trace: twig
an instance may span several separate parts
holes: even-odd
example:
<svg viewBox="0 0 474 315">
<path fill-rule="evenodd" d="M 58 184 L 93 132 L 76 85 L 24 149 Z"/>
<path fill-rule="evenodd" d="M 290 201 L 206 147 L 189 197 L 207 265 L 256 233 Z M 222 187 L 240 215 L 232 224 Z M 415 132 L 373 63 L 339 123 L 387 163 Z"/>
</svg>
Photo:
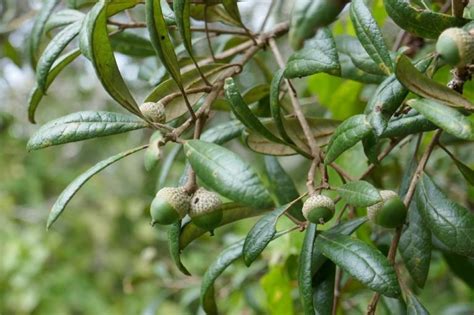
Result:
<svg viewBox="0 0 474 315">
<path fill-rule="evenodd" d="M 266 24 L 267 24 L 272 11 L 274 6 L 274 0 L 272 0 L 269 7 L 264 19 L 260 27 L 260 32 L 262 32 L 265 28 Z"/>
<path fill-rule="evenodd" d="M 467 4 L 467 1 L 461 0 L 451 0 L 451 3 L 452 15 L 456 17 L 463 17 L 464 8 Z"/>
<path fill-rule="evenodd" d="M 339 300 L 340 294 L 340 288 L 342 277 L 342 268 L 341 270 L 338 266 L 336 269 L 335 278 L 334 295 L 332 309 L 332 315 L 337 315 L 337 308 Z"/>
<path fill-rule="evenodd" d="M 216 62 L 216 58 L 214 52 L 209 34 L 208 19 L 207 20 L 208 9 L 208 5 L 206 4 L 204 8 L 204 14 L 205 32 L 206 38 L 209 50 L 212 58 L 214 62 Z"/>
</svg>

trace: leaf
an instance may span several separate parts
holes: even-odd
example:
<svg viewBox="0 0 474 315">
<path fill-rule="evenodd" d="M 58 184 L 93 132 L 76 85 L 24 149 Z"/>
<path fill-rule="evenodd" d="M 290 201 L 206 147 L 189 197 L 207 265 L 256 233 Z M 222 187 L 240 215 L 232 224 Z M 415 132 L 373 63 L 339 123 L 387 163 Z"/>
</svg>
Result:
<svg viewBox="0 0 474 315">
<path fill-rule="evenodd" d="M 274 155 L 289 155 L 296 154 L 295 150 L 289 146 L 282 144 L 277 144 L 268 140 L 256 132 L 247 129 L 248 134 L 245 138 L 245 142 L 250 149 L 263 154 Z M 307 120 L 317 145 L 322 146 L 327 145 L 331 136 L 336 128 L 339 124 L 339 121 L 331 119 L 307 117 Z M 292 141 L 294 143 L 301 149 L 310 154 L 310 150 L 305 136 L 300 124 L 295 117 L 282 120 L 284 127 Z M 273 133 L 277 133 L 278 131 L 273 119 L 262 119 L 262 124 Z"/>
<path fill-rule="evenodd" d="M 235 222 L 244 219 L 261 215 L 271 209 L 261 209 L 248 207 L 237 203 L 226 203 L 221 206 L 221 208 L 223 211 L 223 218 L 219 226 L 221 226 Z M 180 240 L 180 248 L 183 249 L 193 241 L 209 231 L 198 227 L 190 221 L 182 225 Z"/>
<path fill-rule="evenodd" d="M 153 47 L 150 42 L 146 39 L 134 33 L 122 31 L 115 34 L 110 37 L 111 44 L 114 51 L 130 56 L 135 57 L 147 57 L 155 55 L 155 51 Z"/>
<path fill-rule="evenodd" d="M 60 11 L 59 11 L 52 14 L 47 21 L 44 30 L 45 33 L 48 33 L 57 28 L 66 26 L 82 20 L 85 16 L 85 14 L 77 10 L 65 9 Z"/>
<path fill-rule="evenodd" d="M 350 235 L 355 231 L 363 224 L 369 220 L 365 217 L 361 217 L 349 221 L 343 222 L 338 224 L 326 231 L 322 232 L 324 234 L 335 234 Z M 313 274 L 316 274 L 327 260 L 328 259 L 324 256 L 319 247 L 315 247 L 313 253 L 312 264 L 312 268 Z"/>
<path fill-rule="evenodd" d="M 226 78 L 224 88 L 225 97 L 229 102 L 234 113 L 239 120 L 248 128 L 254 131 L 259 133 L 266 138 L 273 142 L 282 143 L 282 140 L 277 137 L 264 126 L 260 121 L 257 116 L 255 116 L 248 106 L 244 101 L 241 95 L 232 78 Z"/>
<path fill-rule="evenodd" d="M 165 20 L 163 16 L 160 0 L 145 0 L 146 14 L 146 22 L 151 41 L 154 48 L 164 66 L 180 88 L 180 90 L 183 90 L 183 86 L 181 82 L 181 75 L 178 61 L 173 44 L 170 38 Z"/>
<path fill-rule="evenodd" d="M 71 182 L 58 198 L 52 208 L 48 217 L 47 225 L 47 229 L 49 229 L 62 213 L 69 202 L 72 198 L 77 192 L 90 178 L 110 165 L 130 155 L 146 148 L 147 144 L 118 154 L 113 156 L 98 163 L 75 179 L 73 182 Z"/>
<path fill-rule="evenodd" d="M 82 21 L 78 21 L 66 27 L 54 37 L 45 49 L 38 61 L 36 72 L 36 79 L 38 87 L 41 90 L 45 93 L 47 84 L 47 79 L 51 68 L 53 64 L 68 44 L 78 35 L 82 25 Z"/>
<path fill-rule="evenodd" d="M 368 287 L 372 290 L 390 297 L 398 297 L 400 294 L 400 289 L 395 271 L 393 267 L 382 253 L 360 240 L 351 238 L 351 237 L 339 234 L 321 234 L 316 240 L 315 245 L 325 256 L 352 276 Z"/>
<path fill-rule="evenodd" d="M 264 160 L 265 168 L 270 184 L 270 189 L 277 201 L 278 205 L 284 205 L 291 202 L 299 197 L 299 194 L 295 185 L 291 177 L 287 174 L 278 161 L 277 157 L 271 156 L 264 156 Z M 294 217 L 299 220 L 305 221 L 305 219 L 301 212 L 303 203 L 302 201 L 298 201 L 289 208 L 288 213 Z"/>
<path fill-rule="evenodd" d="M 432 246 L 431 245 L 431 233 L 420 214 L 415 200 L 413 200 L 410 206 L 408 217 L 408 224 L 403 231 L 402 235 L 399 242 L 399 250 L 404 262 L 405 266 L 418 287 L 423 288 L 426 282 L 430 266 Z"/>
<path fill-rule="evenodd" d="M 426 308 L 422 305 L 413 293 L 409 292 L 406 296 L 407 306 L 407 315 L 428 315 L 430 314 Z"/>
<path fill-rule="evenodd" d="M 333 134 L 326 150 L 325 164 L 329 164 L 336 160 L 341 154 L 347 150 L 352 147 L 364 138 L 368 136 L 372 131 L 372 127 L 368 122 L 365 115 L 360 114 L 351 117 L 338 126 Z"/>
<path fill-rule="evenodd" d="M 285 142 L 289 143 L 293 143 L 293 140 L 289 136 L 286 131 L 283 123 L 283 119 L 281 115 L 280 104 L 280 88 L 281 82 L 284 78 L 284 69 L 278 69 L 273 78 L 271 83 L 270 100 L 270 104 L 271 114 L 273 118 L 274 122 L 279 134 Z"/>
<path fill-rule="evenodd" d="M 202 279 L 201 286 L 201 291 L 200 298 L 201 304 L 204 310 L 208 314 L 218 314 L 217 310 L 217 306 L 214 297 L 214 283 L 217 278 L 225 271 L 225 269 L 242 256 L 242 251 L 244 240 L 242 240 L 225 249 L 218 257 L 210 266 L 207 270 Z"/>
<path fill-rule="evenodd" d="M 473 122 L 461 113 L 455 108 L 448 107 L 438 102 L 426 99 L 413 99 L 406 102 L 408 105 L 417 111 L 434 124 L 455 137 L 467 140 L 474 140 L 474 129 Z"/>
<path fill-rule="evenodd" d="M 433 80 L 424 75 L 413 66 L 408 57 L 401 55 L 397 58 L 395 73 L 399 81 L 408 89 L 412 92 L 422 97 L 441 102 L 452 107 L 465 109 L 470 111 L 474 111 L 474 105 L 460 94 L 444 85 Z"/>
<path fill-rule="evenodd" d="M 284 205 L 279 207 L 267 214 L 257 221 L 257 222 L 248 233 L 245 239 L 243 247 L 243 255 L 244 261 L 247 266 L 250 266 L 264 250 L 276 234 L 276 225 L 278 220 L 288 209 L 288 205 Z"/>
<path fill-rule="evenodd" d="M 49 122 L 41 127 L 29 140 L 27 146 L 27 150 L 35 150 L 61 144 L 99 137 L 117 134 L 147 127 L 147 123 L 131 115 L 99 111 L 85 111 L 70 114 Z"/>
<path fill-rule="evenodd" d="M 424 175 L 418 184 L 416 192 L 417 202 L 421 213 L 427 225 L 436 238 L 437 238 L 454 252 L 460 255 L 469 256 L 474 256 L 474 215 L 467 209 L 448 199 L 446 195 L 441 191 L 436 186 L 428 176 Z"/>
<path fill-rule="evenodd" d="M 150 171 L 156 167 L 160 159 L 162 154 L 161 153 L 160 142 L 163 138 L 163 137 L 160 131 L 155 131 L 151 136 L 149 141 L 149 145 L 147 149 L 145 150 L 144 155 L 144 166 L 146 171 Z"/>
<path fill-rule="evenodd" d="M 315 314 L 313 302 L 312 269 L 311 271 L 312 263 L 313 251 L 316 237 L 317 233 L 317 225 L 310 223 L 306 229 L 304 241 L 301 250 L 299 262 L 298 275 L 298 285 L 301 301 L 302 299 L 303 309 L 305 314 Z"/>
<path fill-rule="evenodd" d="M 384 80 L 386 76 L 367 73 L 360 69 L 356 66 L 348 55 L 341 53 L 339 55 L 339 61 L 341 69 L 340 77 L 354 81 L 369 84 L 378 84 Z"/>
<path fill-rule="evenodd" d="M 40 46 L 41 39 L 44 33 L 45 26 L 56 5 L 61 1 L 57 0 L 46 0 L 36 16 L 29 38 L 29 47 L 28 45 L 29 52 L 30 62 L 34 69 L 36 68 Z"/>
<path fill-rule="evenodd" d="M 466 257 L 459 255 L 453 253 L 443 252 L 443 256 L 451 271 L 471 288 L 474 288 L 474 257 Z"/>
<path fill-rule="evenodd" d="M 168 231 L 168 245 L 171 257 L 179 270 L 184 274 L 190 276 L 191 274 L 183 264 L 180 256 L 181 250 L 179 244 L 180 237 L 181 231 L 181 221 L 171 225 Z"/>
<path fill-rule="evenodd" d="M 369 183 L 365 181 L 360 180 L 356 181 L 350 182 L 341 186 L 336 189 L 339 194 L 344 200 L 347 203 L 356 207 L 367 207 L 375 204 L 382 201 L 379 191 L 375 187 Z"/>
<path fill-rule="evenodd" d="M 334 39 L 330 30 L 326 28 L 323 28 L 319 30 L 314 39 L 307 41 L 304 48 L 292 54 L 288 60 L 284 74 L 286 78 L 305 77 L 316 73 L 323 72 L 337 76 L 341 74 L 341 69 Z"/>
<path fill-rule="evenodd" d="M 184 145 L 184 150 L 187 158 L 197 175 L 203 182 L 207 186 L 211 188 L 223 196 L 232 200 L 238 201 L 244 204 L 258 208 L 266 208 L 271 207 L 273 203 L 269 193 L 263 185 L 255 172 L 248 163 L 242 160 L 238 155 L 231 151 L 218 145 L 198 140 L 188 140 Z"/>
<path fill-rule="evenodd" d="M 211 142 L 217 144 L 223 144 L 241 135 L 245 127 L 238 121 L 228 121 L 215 126 L 209 129 L 202 133 L 200 139 L 207 142 Z"/>
<path fill-rule="evenodd" d="M 412 5 L 409 0 L 384 0 L 385 10 L 395 23 L 403 29 L 417 36 L 425 38 L 434 39 L 438 38 L 442 31 L 451 27 L 460 27 L 465 24 L 465 19 L 454 17 L 450 15 L 434 12 L 430 10 Z"/>
<path fill-rule="evenodd" d="M 136 102 L 130 92 L 119 71 L 113 52 L 108 36 L 107 27 L 107 19 L 109 11 L 107 0 L 101 0 L 90 10 L 85 19 L 81 33 L 80 45 L 82 53 L 91 60 L 97 75 L 103 86 L 110 96 L 126 109 L 132 113 L 141 117 L 142 115 Z M 128 2 L 121 5 L 134 6 Z"/>
<path fill-rule="evenodd" d="M 222 0 L 222 3 L 225 9 L 230 16 L 235 20 L 242 24 L 242 22 L 239 10 L 237 3 L 237 0 Z"/>
<path fill-rule="evenodd" d="M 47 90 L 61 71 L 77 58 L 80 54 L 80 49 L 75 49 L 64 55 L 56 60 L 48 74 L 45 84 L 45 90 Z M 35 113 L 38 106 L 44 94 L 37 85 L 32 89 L 29 99 L 28 104 L 28 118 L 31 123 L 36 123 L 35 118 Z"/>
<path fill-rule="evenodd" d="M 411 134 L 416 134 L 420 132 L 431 131 L 437 129 L 437 127 L 423 116 L 414 112 L 410 115 L 406 115 L 401 117 L 397 117 L 390 120 L 387 127 L 381 135 L 381 138 L 404 137 Z"/>
<path fill-rule="evenodd" d="M 328 315 L 332 314 L 334 294 L 335 279 L 335 275 L 336 269 L 334 264 L 330 261 L 326 261 L 322 266 L 319 271 L 315 274 L 312 281 L 313 289 L 313 302 L 315 313 L 318 315 Z"/>
<path fill-rule="evenodd" d="M 392 60 L 389 51 L 386 46 L 381 32 L 375 20 L 363 0 L 352 0 L 350 8 L 350 16 L 355 28 L 357 37 L 358 37 L 361 43 L 367 52 L 384 73 L 389 74 L 392 72 L 393 66 Z"/>
<path fill-rule="evenodd" d="M 313 37 L 313 36 L 319 28 L 327 26 L 335 20 L 348 1 L 344 0 L 296 0 L 291 16 L 290 25 L 290 32 L 289 37 L 291 46 L 295 49 L 299 49 L 307 38 Z"/>
</svg>

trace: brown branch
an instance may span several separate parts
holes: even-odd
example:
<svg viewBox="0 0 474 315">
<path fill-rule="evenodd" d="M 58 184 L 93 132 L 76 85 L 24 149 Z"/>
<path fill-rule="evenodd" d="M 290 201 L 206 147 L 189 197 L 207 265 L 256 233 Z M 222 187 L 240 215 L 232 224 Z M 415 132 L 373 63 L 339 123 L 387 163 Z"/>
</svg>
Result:
<svg viewBox="0 0 474 315">
<path fill-rule="evenodd" d="M 452 15 L 456 17 L 463 17 L 463 14 L 465 6 L 468 4 L 468 1 L 462 0 L 451 0 L 451 3 Z"/>
</svg>

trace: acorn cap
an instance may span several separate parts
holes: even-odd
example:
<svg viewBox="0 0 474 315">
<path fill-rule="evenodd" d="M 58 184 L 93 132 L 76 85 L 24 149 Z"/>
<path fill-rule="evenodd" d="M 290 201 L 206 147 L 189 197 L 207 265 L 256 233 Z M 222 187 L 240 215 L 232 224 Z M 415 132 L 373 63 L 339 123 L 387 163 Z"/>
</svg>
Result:
<svg viewBox="0 0 474 315">
<path fill-rule="evenodd" d="M 186 214 L 189 208 L 190 197 L 183 187 L 165 187 L 158 191 L 150 207 L 150 211 L 152 218 L 152 226 L 156 223 L 165 225 L 174 223 L 183 218 Z"/>
<path fill-rule="evenodd" d="M 395 228 L 404 224 L 406 217 L 407 210 L 404 204 L 396 192 L 389 190 L 381 190 L 380 194 L 382 198 L 382 201 L 367 208 L 367 215 L 369 220 L 376 224 L 380 225 L 387 228 Z"/>
<path fill-rule="evenodd" d="M 302 212 L 304 217 L 310 222 L 318 224 L 327 222 L 333 217 L 335 210 L 335 205 L 332 199 L 326 196 L 322 195 L 312 195 L 304 202 Z"/>
<path fill-rule="evenodd" d="M 166 115 L 165 108 L 162 102 L 158 101 L 159 102 L 146 102 L 142 104 L 139 108 L 142 113 L 144 116 L 146 118 L 153 122 L 158 123 L 165 123 L 166 121 Z"/>
<path fill-rule="evenodd" d="M 223 213 L 221 208 L 222 202 L 218 194 L 214 192 L 209 191 L 203 188 L 199 188 L 194 194 L 191 200 L 191 206 L 189 211 L 189 215 L 192 219 L 193 223 L 202 228 L 212 231 L 222 221 Z"/>
<path fill-rule="evenodd" d="M 436 45 L 436 50 L 443 60 L 449 64 L 453 66 L 464 66 L 472 62 L 474 58 L 474 37 L 467 31 L 461 28 L 448 28 L 439 35 Z"/>
</svg>

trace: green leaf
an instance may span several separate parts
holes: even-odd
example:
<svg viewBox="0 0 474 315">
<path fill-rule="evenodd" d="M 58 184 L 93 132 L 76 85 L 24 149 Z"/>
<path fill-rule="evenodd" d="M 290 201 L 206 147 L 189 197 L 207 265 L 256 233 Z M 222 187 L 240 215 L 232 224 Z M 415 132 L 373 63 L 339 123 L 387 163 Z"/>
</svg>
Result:
<svg viewBox="0 0 474 315">
<path fill-rule="evenodd" d="M 304 313 L 308 315 L 309 314 L 315 314 L 313 302 L 312 270 L 312 262 L 314 246 L 317 233 L 317 225 L 310 223 L 306 229 L 304 241 L 301 250 L 299 262 L 298 277 L 298 286 L 303 306 Z"/>
<path fill-rule="evenodd" d="M 85 111 L 70 114 L 49 122 L 41 127 L 30 139 L 27 145 L 27 150 L 35 150 L 66 143 L 122 133 L 147 127 L 147 123 L 140 119 L 131 115 L 99 111 Z"/>
<path fill-rule="evenodd" d="M 454 162 L 458 169 L 466 180 L 470 185 L 474 185 L 474 170 L 473 170 L 468 166 L 458 159 L 450 152 L 446 149 L 445 150 L 445 151 L 450 157 Z"/>
<path fill-rule="evenodd" d="M 443 252 L 443 256 L 449 267 L 452 272 L 464 282 L 472 289 L 474 288 L 474 257 L 466 257 L 452 253 L 447 252 Z"/>
<path fill-rule="evenodd" d="M 335 273 L 336 271 L 335 264 L 327 260 L 321 267 L 319 271 L 315 274 L 312 281 L 313 289 L 313 300 L 314 310 L 317 315 L 328 315 L 332 314 L 334 294 L 335 278 Z"/>
<path fill-rule="evenodd" d="M 211 128 L 202 133 L 200 139 L 207 142 L 211 142 L 217 144 L 223 144 L 241 135 L 245 127 L 238 121 L 227 121 L 229 122 L 222 123 Z"/>
<path fill-rule="evenodd" d="M 325 163 L 329 164 L 338 158 L 341 154 L 347 150 L 352 147 L 364 138 L 368 136 L 372 132 L 372 128 L 368 121 L 365 115 L 360 114 L 353 116 L 346 120 L 341 124 L 337 127 L 328 145 L 326 152 Z"/>
<path fill-rule="evenodd" d="M 48 74 L 45 84 L 45 90 L 47 90 L 61 71 L 77 58 L 80 54 L 80 49 L 75 49 L 64 55 L 56 60 Z M 44 92 L 36 85 L 32 90 L 29 98 L 28 105 L 28 118 L 31 123 L 36 123 L 35 118 L 35 113 L 38 106 L 40 102 L 44 95 Z"/>
<path fill-rule="evenodd" d="M 71 182 L 58 198 L 52 208 L 48 217 L 47 225 L 47 229 L 49 229 L 62 213 L 69 202 L 72 198 L 83 185 L 91 178 L 96 174 L 112 164 L 130 155 L 146 148 L 147 144 L 118 154 L 113 156 L 98 163 L 75 179 L 73 182 Z"/>
<path fill-rule="evenodd" d="M 183 90 L 183 86 L 181 80 L 180 68 L 176 54 L 174 50 L 174 46 L 170 38 L 165 20 L 163 16 L 160 0 L 145 0 L 146 14 L 146 22 L 151 41 L 154 48 L 164 66 L 180 88 L 180 90 Z"/>
<path fill-rule="evenodd" d="M 474 256 L 474 215 L 467 209 L 448 199 L 446 195 L 440 190 L 436 186 L 428 176 L 424 175 L 418 184 L 416 192 L 417 202 L 421 213 L 425 221 L 432 232 L 437 238 L 454 252 L 460 255 L 469 256 Z"/>
<path fill-rule="evenodd" d="M 327 28 L 323 28 L 319 30 L 314 39 L 307 41 L 304 48 L 292 54 L 288 60 L 284 75 L 288 78 L 303 77 L 318 73 L 323 72 L 337 76 L 341 74 L 341 67 L 340 65 L 335 42 L 331 31 Z"/>
<path fill-rule="evenodd" d="M 428 315 L 430 314 L 427 309 L 423 306 L 413 293 L 409 292 L 406 296 L 407 308 L 407 315 Z"/>
<path fill-rule="evenodd" d="M 353 62 L 349 56 L 343 53 L 339 53 L 339 61 L 341 69 L 340 76 L 342 78 L 348 79 L 350 80 L 368 84 L 379 84 L 385 79 L 385 75 L 378 75 L 365 72 L 357 67 Z"/>
<path fill-rule="evenodd" d="M 276 157 L 266 155 L 264 158 L 265 169 L 270 183 L 270 189 L 277 201 L 278 205 L 284 205 L 291 202 L 299 197 L 299 194 L 295 185 L 292 179 L 286 172 L 282 167 Z M 288 213 L 297 219 L 305 222 L 305 219 L 301 212 L 303 203 L 302 201 L 298 201 L 289 208 Z"/>
<path fill-rule="evenodd" d="M 279 207 L 267 214 L 257 221 L 257 222 L 248 233 L 245 239 L 243 247 L 243 256 L 245 264 L 249 266 L 254 262 L 267 246 L 276 234 L 276 227 L 278 220 L 288 209 L 288 205 L 284 205 Z"/>
<path fill-rule="evenodd" d="M 363 224 L 368 221 L 366 217 L 361 217 L 352 220 L 340 223 L 328 230 L 323 232 L 323 234 L 335 234 L 350 235 L 355 231 Z M 327 260 L 328 259 L 324 256 L 319 247 L 315 247 L 313 253 L 312 264 L 312 268 L 313 274 L 316 274 Z"/>
<path fill-rule="evenodd" d="M 178 269 L 184 274 L 189 276 L 191 274 L 183 264 L 180 256 L 181 250 L 179 244 L 180 237 L 181 231 L 181 222 L 178 222 L 172 225 L 171 225 L 168 231 L 168 245 L 171 257 L 173 260 Z"/>
<path fill-rule="evenodd" d="M 155 55 L 155 51 L 149 40 L 146 39 L 134 33 L 122 31 L 115 34 L 110 37 L 111 44 L 114 51 L 130 56 L 135 57 L 147 57 Z"/>
<path fill-rule="evenodd" d="M 270 141 L 258 133 L 251 130 L 247 130 L 247 134 L 245 138 L 245 142 L 250 149 L 256 152 L 269 155 L 292 155 L 297 153 L 292 147 L 284 144 L 278 144 Z M 332 119 L 318 118 L 313 118 L 307 117 L 307 120 L 317 145 L 322 146 L 327 145 L 332 134 L 340 122 Z M 305 136 L 300 124 L 295 117 L 282 120 L 284 127 L 293 143 L 294 143 L 307 154 L 310 154 L 310 150 Z M 262 124 L 271 132 L 277 134 L 278 132 L 274 119 L 262 119 Z"/>
<path fill-rule="evenodd" d="M 53 13 L 49 18 L 45 26 L 44 33 L 48 33 L 54 29 L 66 26 L 82 20 L 86 15 L 80 11 L 76 10 L 69 9 L 65 9 L 60 11 Z"/>
<path fill-rule="evenodd" d="M 401 55 L 397 59 L 395 73 L 399 81 L 408 89 L 412 92 L 422 97 L 441 102 L 452 107 L 465 109 L 470 111 L 474 111 L 474 105 L 460 94 L 444 85 L 433 80 L 424 75 L 414 67 L 407 56 Z"/>
<path fill-rule="evenodd" d="M 221 208 L 223 211 L 223 218 L 219 226 L 221 226 L 235 222 L 240 220 L 257 216 L 261 215 L 271 209 L 267 208 L 265 209 L 253 208 L 236 203 L 226 203 L 221 206 Z M 193 241 L 209 231 L 198 227 L 190 221 L 183 225 L 180 238 L 180 248 L 183 249 Z"/>
<path fill-rule="evenodd" d="M 147 149 L 145 150 L 144 155 L 144 164 L 145 170 L 150 171 L 156 167 L 161 157 L 161 149 L 159 145 L 161 140 L 163 139 L 163 137 L 160 131 L 155 131 L 151 136 L 149 141 L 149 145 Z"/>
<path fill-rule="evenodd" d="M 81 32 L 80 48 L 83 54 L 91 60 L 97 75 L 103 86 L 111 97 L 127 110 L 139 116 L 142 116 L 137 104 L 124 81 L 118 68 L 108 36 L 107 27 L 107 19 L 109 11 L 107 0 L 100 0 L 89 12 L 85 18 Z M 121 5 L 125 6 L 128 2 Z M 127 5 L 132 6 L 132 4 Z"/>
<path fill-rule="evenodd" d="M 369 183 L 365 181 L 360 180 L 356 181 L 350 182 L 341 186 L 336 189 L 339 194 L 345 202 L 356 207 L 367 207 L 375 204 L 382 201 L 379 191 L 375 187 Z"/>
<path fill-rule="evenodd" d="M 237 0 L 222 0 L 222 3 L 225 9 L 230 16 L 235 20 L 242 24 L 242 22 L 239 10 L 237 3 Z"/>
<path fill-rule="evenodd" d="M 291 16 L 290 27 L 290 32 L 289 36 L 291 45 L 294 49 L 298 49 L 302 47 L 305 40 L 313 36 L 319 28 L 327 26 L 335 20 L 348 1 L 344 0 L 296 0 Z"/>
<path fill-rule="evenodd" d="M 426 282 L 430 266 L 432 246 L 431 245 L 431 233 L 419 212 L 416 200 L 413 200 L 409 209 L 407 224 L 403 232 L 399 242 L 399 250 L 404 262 L 405 266 L 418 287 L 423 288 Z"/>
<path fill-rule="evenodd" d="M 273 78 L 271 83 L 270 100 L 270 104 L 271 114 L 274 120 L 274 122 L 279 134 L 285 142 L 289 143 L 293 143 L 292 139 L 289 136 L 286 131 L 283 123 L 283 119 L 281 115 L 280 104 L 280 90 L 281 82 L 284 78 L 284 69 L 278 69 Z"/>
<path fill-rule="evenodd" d="M 363 0 L 353 0 L 350 7 L 350 16 L 355 28 L 357 37 L 358 37 L 361 43 L 367 52 L 384 73 L 389 74 L 392 72 L 393 66 L 392 60 L 389 51 L 386 46 L 381 32 L 375 20 Z"/>
<path fill-rule="evenodd" d="M 266 208 L 271 207 L 273 203 L 269 193 L 263 185 L 256 173 L 247 162 L 243 161 L 238 155 L 231 151 L 218 145 L 198 140 L 188 140 L 184 145 L 184 150 L 187 158 L 197 175 L 203 182 L 207 186 L 211 188 L 223 196 L 232 200 L 238 201 L 244 204 L 258 208 Z"/>
<path fill-rule="evenodd" d="M 460 27 L 465 24 L 466 20 L 449 15 L 435 12 L 424 8 L 412 5 L 409 0 L 384 0 L 385 10 L 395 23 L 403 29 L 415 35 L 423 38 L 436 39 L 441 33 L 444 30 L 451 27 Z"/>
<path fill-rule="evenodd" d="M 45 26 L 56 5 L 61 1 L 57 0 L 46 0 L 36 16 L 29 38 L 29 47 L 28 45 L 29 52 L 30 62 L 34 69 L 36 68 L 40 47 L 40 43 L 44 32 Z"/>
<path fill-rule="evenodd" d="M 446 106 L 438 102 L 426 99 L 414 99 L 407 101 L 408 105 L 413 108 L 421 114 L 428 120 L 448 133 L 456 137 L 467 140 L 474 140 L 474 127 L 472 121 L 457 110 L 457 109 Z"/>
<path fill-rule="evenodd" d="M 343 235 L 325 233 L 318 236 L 314 245 L 320 249 L 323 254 L 346 272 L 368 287 L 372 290 L 390 297 L 398 297 L 400 294 L 400 289 L 395 271 L 393 267 L 384 255 L 379 251 L 360 240 Z"/>
<path fill-rule="evenodd" d="M 437 129 L 437 126 L 432 123 L 421 115 L 413 111 L 413 113 L 399 117 L 393 118 L 388 123 L 387 127 L 381 135 L 381 139 L 382 138 L 404 137 L 411 134 L 416 134 L 421 132 L 430 131 Z"/>
<path fill-rule="evenodd" d="M 282 140 L 277 137 L 264 126 L 260 121 L 257 116 L 255 116 L 248 106 L 244 101 L 241 95 L 232 78 L 226 78 L 224 88 L 225 97 L 229 102 L 233 111 L 236 116 L 245 126 L 251 130 L 259 133 L 266 138 L 271 141 L 279 143 L 282 143 Z"/>
<path fill-rule="evenodd" d="M 45 93 L 47 84 L 47 79 L 51 68 L 53 64 L 65 48 L 79 33 L 82 25 L 82 21 L 78 21 L 66 27 L 54 37 L 45 49 L 38 61 L 36 72 L 36 77 L 38 88 Z"/>
<path fill-rule="evenodd" d="M 200 298 L 201 304 L 204 310 L 208 314 L 218 314 L 217 310 L 217 306 L 214 297 L 214 283 L 217 278 L 225 271 L 225 269 L 242 256 L 242 251 L 244 240 L 242 240 L 225 249 L 218 257 L 210 266 L 207 270 L 202 279 L 201 286 L 201 291 Z"/>
</svg>

